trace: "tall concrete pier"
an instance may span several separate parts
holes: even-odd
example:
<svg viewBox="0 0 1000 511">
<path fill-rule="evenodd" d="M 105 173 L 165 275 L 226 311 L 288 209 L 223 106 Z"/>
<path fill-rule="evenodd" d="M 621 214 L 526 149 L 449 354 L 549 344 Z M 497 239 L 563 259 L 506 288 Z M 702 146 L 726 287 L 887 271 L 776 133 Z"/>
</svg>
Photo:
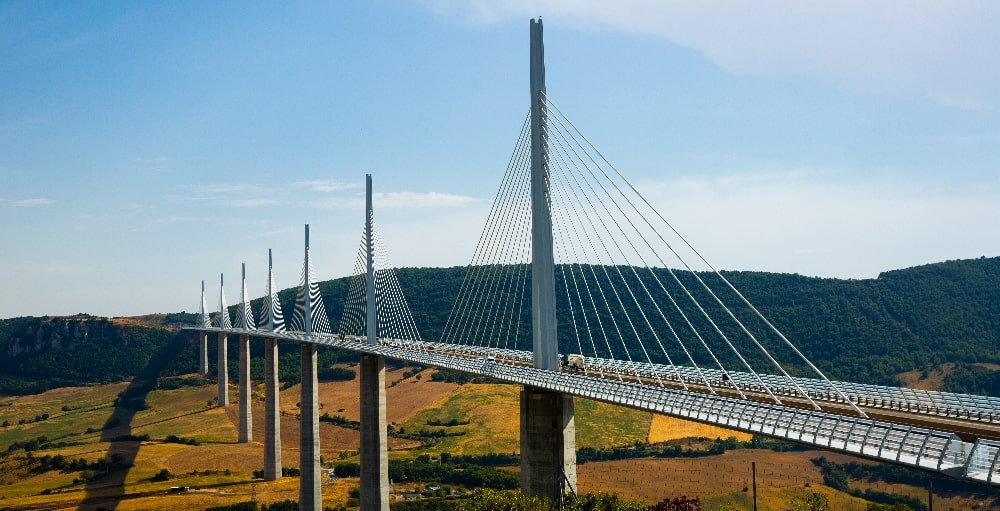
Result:
<svg viewBox="0 0 1000 511">
<path fill-rule="evenodd" d="M 265 376 L 264 459 L 264 479 L 270 481 L 276 480 L 282 477 L 281 465 L 280 410 L 279 398 L 280 384 L 278 376 L 278 349 L 277 340 L 273 338 L 265 338 Z"/>
<path fill-rule="evenodd" d="M 299 510 L 322 510 L 322 495 L 320 461 L 319 412 L 318 390 L 317 347 L 311 343 L 300 343 L 301 357 L 300 440 L 300 487 Z M 305 254 L 303 287 L 301 291 L 304 332 L 306 338 L 311 337 L 313 330 L 313 306 L 311 292 L 311 280 L 309 242 L 309 228 L 308 223 L 305 227 Z"/>
<path fill-rule="evenodd" d="M 362 355 L 360 373 L 360 401 L 361 413 L 360 422 L 361 438 L 360 453 L 361 487 L 360 502 L 362 510 L 389 511 L 389 493 L 387 447 L 387 429 L 385 387 L 385 369 L 383 357 L 372 355 Z M 374 278 L 374 266 L 372 184 L 370 173 L 366 178 L 366 212 L 365 233 L 367 258 L 366 285 L 366 336 L 369 344 L 377 344 L 377 308 Z"/>
<path fill-rule="evenodd" d="M 552 226 L 550 213 L 549 180 L 547 160 L 546 123 L 544 108 L 545 76 L 542 21 L 530 21 L 531 157 L 532 258 L 532 320 L 534 367 L 549 370 L 558 370 L 559 366 L 555 306 L 555 283 Z M 546 497 L 558 502 L 564 492 L 576 490 L 575 435 L 574 410 L 572 396 L 526 386 L 520 395 L 521 445 L 521 489 L 525 495 Z"/>
<path fill-rule="evenodd" d="M 250 366 L 250 335 L 245 333 L 239 336 L 239 416 L 238 443 L 249 443 L 252 439 L 252 420 Z M 237 327 L 247 332 L 255 329 L 246 282 L 246 266 L 243 262 L 242 267 L 241 298 L 238 310 Z"/>
<path fill-rule="evenodd" d="M 208 375 L 208 332 L 198 332 L 199 342 L 198 352 L 199 354 L 199 375 Z M 201 301 L 199 314 L 197 322 L 201 327 L 207 327 L 211 326 L 208 316 L 207 307 L 207 303 L 205 295 L 205 281 L 202 279 Z"/>
<path fill-rule="evenodd" d="M 250 341 L 250 336 L 242 333 L 239 337 L 239 419 L 238 443 L 249 443 L 252 439 L 252 420 L 251 397 L 250 364 L 250 355 L 249 351 Z"/>
<path fill-rule="evenodd" d="M 224 333 L 219 333 L 217 347 L 218 407 L 224 407 L 229 405 L 228 390 L 227 340 L 228 336 Z M 224 275 L 220 273 L 220 286 L 218 328 L 231 328 L 228 313 L 224 290 Z"/>
<path fill-rule="evenodd" d="M 218 333 L 217 363 L 218 407 L 224 407 L 229 405 L 228 388 L 227 342 L 227 335 L 224 333 Z"/>
<path fill-rule="evenodd" d="M 208 332 L 199 332 L 199 374 L 204 376 L 208 374 Z"/>
<path fill-rule="evenodd" d="M 317 367 L 317 345 L 303 342 L 300 346 L 301 352 L 301 380 L 300 419 L 300 477 L 299 510 L 322 510 L 322 495 L 320 461 L 319 414 Z"/>
<path fill-rule="evenodd" d="M 276 338 L 266 337 L 265 342 L 265 379 L 264 466 L 263 471 L 265 480 L 271 481 L 282 478 L 282 465 L 280 428 L 280 390 L 278 366 L 278 344 Z M 263 304 L 260 326 L 264 330 L 275 332 L 284 330 L 284 324 L 273 273 L 273 261 L 271 249 L 268 250 L 268 277 Z"/>
<path fill-rule="evenodd" d="M 389 511 L 389 492 L 387 446 L 387 430 L 385 386 L 385 369 L 383 357 L 372 355 L 362 355 L 360 370 L 361 442 L 360 446 L 361 468 L 360 481 L 361 485 L 360 494 L 361 510 Z"/>
<path fill-rule="evenodd" d="M 526 386 L 520 393 L 520 404 L 521 422 L 520 433 L 522 494 L 545 497 L 557 502 L 567 492 L 576 492 L 575 418 L 573 398 L 569 395 Z"/>
</svg>

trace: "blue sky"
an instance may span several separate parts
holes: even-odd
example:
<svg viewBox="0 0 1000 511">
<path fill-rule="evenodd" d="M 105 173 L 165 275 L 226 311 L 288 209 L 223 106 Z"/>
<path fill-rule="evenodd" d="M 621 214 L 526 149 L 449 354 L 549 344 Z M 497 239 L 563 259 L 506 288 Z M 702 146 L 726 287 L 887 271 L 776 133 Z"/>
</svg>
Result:
<svg viewBox="0 0 1000 511">
<path fill-rule="evenodd" d="M 237 300 L 240 262 L 247 262 L 250 293 L 257 297 L 264 287 L 267 249 L 274 248 L 278 286 L 293 287 L 300 277 L 303 224 L 310 223 L 315 269 L 322 280 L 350 274 L 362 229 L 364 174 L 373 173 L 376 215 L 394 265 L 447 266 L 468 264 L 528 106 L 528 19 L 544 16 L 548 95 L 717 268 L 789 272 L 838 278 L 872 278 L 882 271 L 951 259 L 1000 255 L 1000 5 L 994 2 L 861 2 L 740 2 L 391 0 L 324 2 L 49 2 L 0 0 L 0 317 L 86 313 L 114 316 L 197 309 L 202 278 L 214 305 L 219 272 L 226 273 L 228 302 Z"/>
</svg>

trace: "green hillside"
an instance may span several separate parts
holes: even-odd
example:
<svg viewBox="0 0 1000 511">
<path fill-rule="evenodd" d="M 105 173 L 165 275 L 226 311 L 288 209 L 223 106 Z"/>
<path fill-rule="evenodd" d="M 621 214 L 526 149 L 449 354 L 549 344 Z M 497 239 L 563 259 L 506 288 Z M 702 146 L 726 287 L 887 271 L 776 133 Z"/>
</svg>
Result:
<svg viewBox="0 0 1000 511">
<path fill-rule="evenodd" d="M 759 272 L 723 272 L 725 276 L 830 378 L 869 383 L 900 384 L 894 375 L 915 369 L 930 372 L 945 363 L 957 364 L 944 380 L 944 390 L 1000 395 L 1000 371 L 993 370 L 1000 361 L 1000 257 L 938 263 L 882 273 L 877 279 L 843 280 Z M 178 333 L 177 324 L 193 321 L 193 313 L 177 313 L 149 318 L 109 319 L 81 315 L 63 318 L 14 318 L 0 321 L 0 394 L 26 394 L 57 386 L 114 381 L 139 373 L 158 352 L 169 359 L 162 374 L 177 374 L 195 371 L 195 335 Z M 466 270 L 459 268 L 401 268 L 396 272 L 424 340 L 437 340 L 441 334 Z M 333 325 L 338 324 L 349 281 L 345 278 L 319 283 Z M 298 381 L 297 349 L 290 343 L 282 343 L 282 381 Z M 356 359 L 356 355 L 321 350 L 321 365 Z M 286 289 L 279 294 L 286 317 L 292 314 L 295 289 Z M 561 352 L 576 352 L 567 327 L 560 330 Z M 263 362 L 257 352 L 252 370 L 259 379 Z M 568 310 L 559 309 L 561 323 L 568 321 Z M 254 301 L 253 310 L 260 310 L 260 299 Z M 237 358 L 236 349 L 229 349 L 230 357 Z M 209 348 L 214 353 L 214 335 Z"/>
</svg>

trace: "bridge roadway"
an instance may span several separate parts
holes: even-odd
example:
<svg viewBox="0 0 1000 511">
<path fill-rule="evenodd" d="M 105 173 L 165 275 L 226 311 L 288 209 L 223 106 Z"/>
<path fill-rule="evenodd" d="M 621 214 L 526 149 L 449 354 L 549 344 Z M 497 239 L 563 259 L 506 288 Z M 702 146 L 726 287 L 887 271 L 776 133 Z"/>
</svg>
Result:
<svg viewBox="0 0 1000 511">
<path fill-rule="evenodd" d="M 691 368 L 587 358 L 587 375 L 576 371 L 547 371 L 531 367 L 532 352 L 395 339 L 379 339 L 379 344 L 368 344 L 364 337 L 232 329 L 210 328 L 190 328 L 197 331 L 254 336 L 321 345 L 486 376 L 504 381 L 587 398 L 874 459 L 1000 487 L 1000 416 L 991 408 L 942 409 L 923 402 L 891 401 L 877 391 L 886 387 L 852 385 L 851 398 L 860 402 L 868 418 L 861 417 L 837 395 L 816 390 L 828 385 L 825 381 L 796 378 L 814 400 L 824 402 L 825 410 L 816 410 L 792 385 L 778 386 L 773 384 L 779 377 L 760 375 L 783 404 L 776 404 L 758 383 L 749 383 L 747 373 L 729 373 L 731 385 L 738 385 L 748 399 L 741 399 L 734 386 L 705 385 L 706 381 L 723 382 L 721 371 L 702 370 L 702 375 Z M 606 369 L 625 366 L 632 370 L 632 374 L 615 373 Z M 936 396 L 945 403 L 956 395 Z"/>
</svg>

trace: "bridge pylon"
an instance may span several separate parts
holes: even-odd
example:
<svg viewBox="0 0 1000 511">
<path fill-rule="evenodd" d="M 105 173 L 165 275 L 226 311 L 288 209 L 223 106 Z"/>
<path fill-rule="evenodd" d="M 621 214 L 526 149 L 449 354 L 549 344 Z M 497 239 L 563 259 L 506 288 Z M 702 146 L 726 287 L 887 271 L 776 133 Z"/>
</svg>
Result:
<svg viewBox="0 0 1000 511">
<path fill-rule="evenodd" d="M 542 20 L 531 19 L 530 24 L 530 78 L 531 100 L 530 139 L 531 144 L 532 296 L 532 323 L 534 363 L 535 368 L 555 371 L 559 369 L 555 299 L 555 273 L 549 189 L 548 150 L 546 139 L 546 120 L 543 105 L 545 89 L 545 77 Z M 576 492 L 575 426 L 573 400 L 571 395 L 525 386 L 520 395 L 520 407 L 521 489 L 525 495 L 545 497 L 558 502 L 566 492 Z"/>
<path fill-rule="evenodd" d="M 319 412 L 317 356 L 317 345 L 311 342 L 301 342 L 300 347 L 301 395 L 300 402 L 300 473 L 299 508 L 303 510 L 322 510 L 322 495 L 320 459 Z M 307 339 L 311 338 L 317 323 L 328 322 L 312 269 L 309 248 L 309 225 L 305 225 L 305 258 L 302 285 L 299 291 L 293 324 L 301 322 L 302 331 Z M 328 323 L 325 330 L 329 330 Z"/>
<path fill-rule="evenodd" d="M 360 451 L 360 498 L 361 510 L 389 511 L 389 494 L 387 444 L 387 431 L 384 357 L 376 355 L 362 354 L 360 369 L 360 432 L 361 436 Z M 366 180 L 365 242 L 366 262 L 366 336 L 368 344 L 377 344 L 377 313 L 374 260 L 375 253 L 373 230 L 372 183 L 371 175 L 367 174 Z"/>
<path fill-rule="evenodd" d="M 208 374 L 208 333 L 201 330 L 198 334 L 199 344 L 198 348 L 199 358 L 199 374 L 204 376 Z M 196 324 L 200 327 L 210 327 L 211 325 L 209 318 L 207 303 L 205 295 L 205 283 L 202 279 L 201 286 L 201 297 L 200 308 Z"/>
<path fill-rule="evenodd" d="M 252 420 L 250 362 L 250 338 L 249 331 L 255 330 L 256 326 L 253 318 L 248 291 L 246 285 L 246 266 L 243 262 L 242 269 L 241 300 L 238 308 L 237 327 L 247 333 L 240 333 L 239 338 L 239 416 L 238 443 L 249 443 L 252 439 Z"/>
<path fill-rule="evenodd" d="M 264 465 L 263 470 L 264 480 L 270 481 L 282 478 L 281 467 L 280 404 L 279 399 L 280 385 L 278 367 L 278 350 L 277 339 L 273 337 L 265 337 L 265 384 Z M 273 275 L 273 265 L 272 252 L 268 250 L 268 279 L 260 319 L 259 329 L 274 332 L 285 331 L 281 308 Z"/>
<path fill-rule="evenodd" d="M 224 407 L 229 405 L 228 388 L 228 370 L 227 347 L 228 335 L 223 332 L 219 332 L 217 342 L 217 378 L 218 392 L 217 403 L 218 407 Z M 220 288 L 218 322 L 218 327 L 224 329 L 228 329 L 232 327 L 228 313 L 224 290 L 224 274 L 220 274 Z"/>
</svg>

